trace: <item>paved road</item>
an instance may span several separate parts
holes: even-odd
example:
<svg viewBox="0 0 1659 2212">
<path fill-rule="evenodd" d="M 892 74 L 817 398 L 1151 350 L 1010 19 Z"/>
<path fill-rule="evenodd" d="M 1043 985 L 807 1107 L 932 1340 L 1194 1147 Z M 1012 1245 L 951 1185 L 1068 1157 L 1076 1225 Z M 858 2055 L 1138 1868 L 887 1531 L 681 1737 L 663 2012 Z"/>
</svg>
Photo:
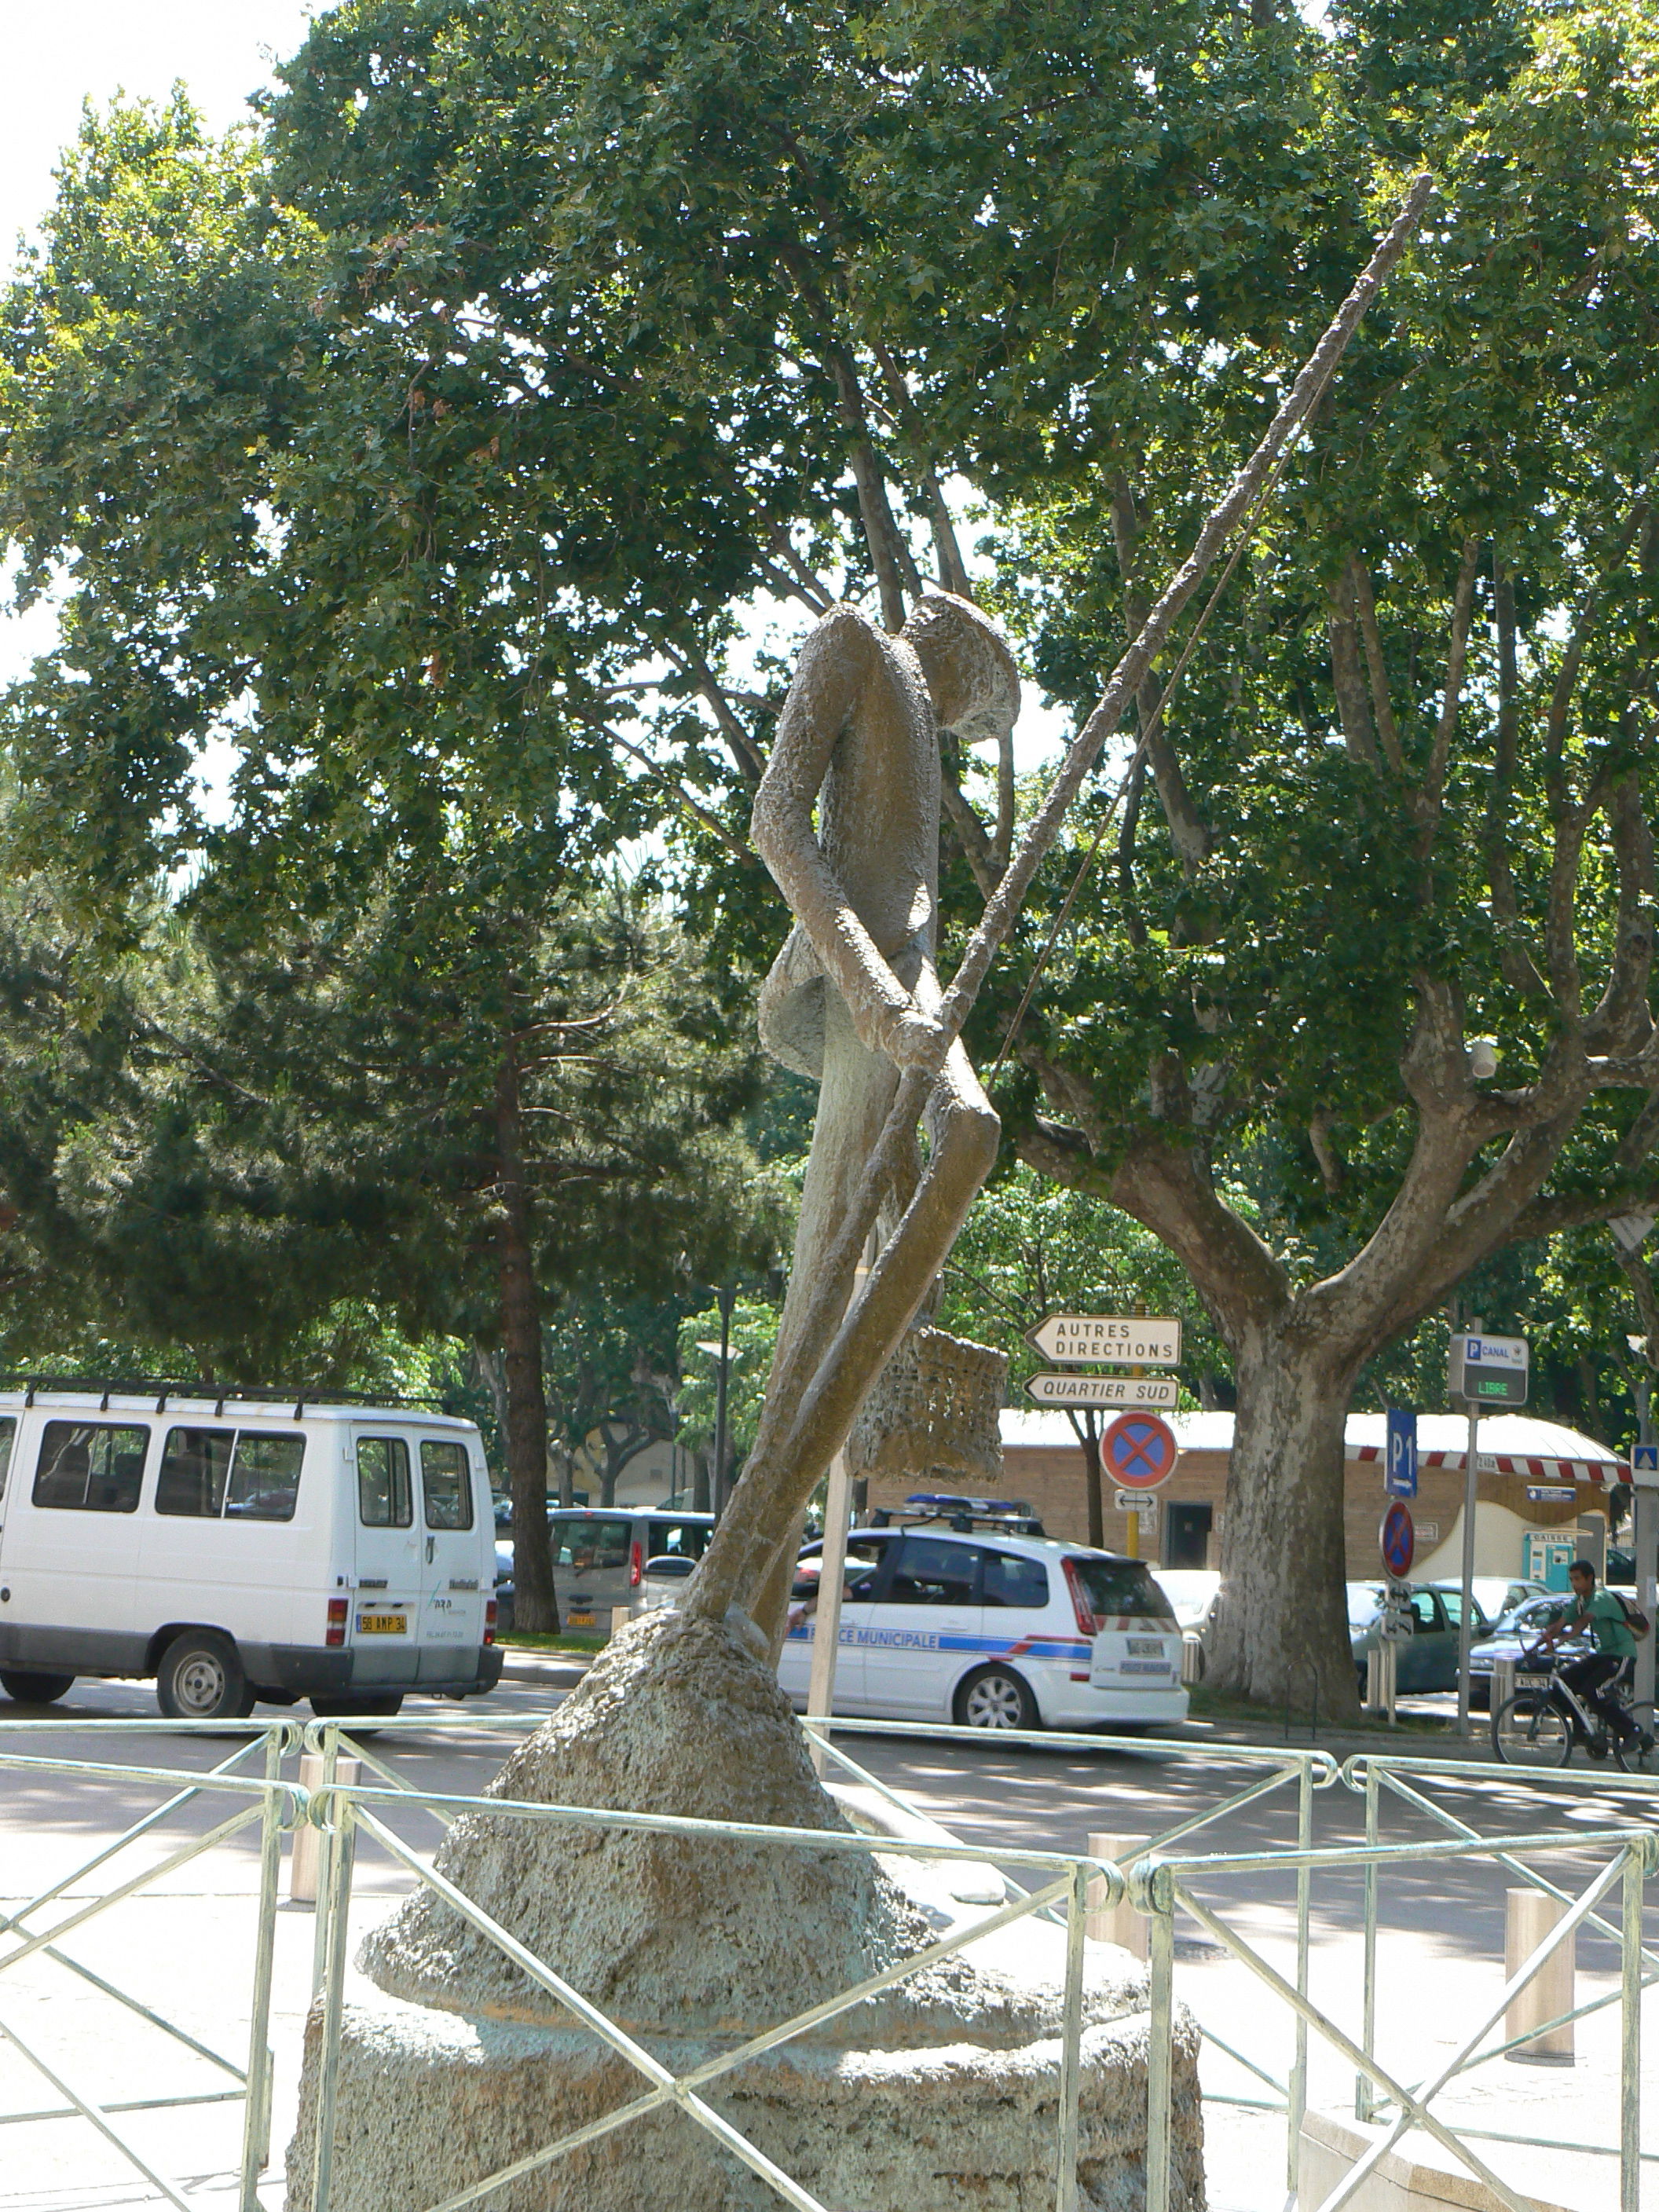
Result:
<svg viewBox="0 0 1659 2212">
<path fill-rule="evenodd" d="M 1217 1756 L 1181 1760 L 1157 1750 L 1061 1750 L 1030 1743 L 961 1745 L 885 1734 L 843 1739 L 866 1769 L 994 1857 L 998 1845 L 1082 1850 L 1089 1832 L 1153 1834 L 1222 1802 L 1251 1781 L 1250 1770 Z M 1391 1869 L 1383 1886 L 1382 2047 L 1412 2078 L 1453 2046 L 1502 1987 L 1504 1871 L 1486 1861 Z M 161 1794 L 154 1784 L 109 1777 L 77 1783 L 14 1771 L 0 1772 L 0 1892 L 13 1907 L 146 1812 Z M 478 1707 L 411 1699 L 405 1716 L 422 1725 L 380 1735 L 373 1750 L 416 1787 L 471 1794 L 494 1774 L 507 1746 L 557 1705 L 562 1687 L 513 1684 Z M 1610 2136 L 1613 2008 L 1581 2029 L 1581 2064 L 1566 2075 L 1497 2063 L 1473 2079 L 1462 2103 L 1487 2124 L 1576 2140 Z M 143 1901 L 145 1935 L 121 1939 L 161 1984 L 178 1990 L 192 1936 L 254 1887 L 254 1843 L 251 1836 L 179 1870 Z M 1283 2079 L 1291 2053 L 1289 2021 L 1247 1971 L 1188 1922 L 1179 1943 L 1181 1990 L 1201 2018 Z M 148 1731 L 97 1744 L 63 1727 L 64 1721 L 155 1717 L 148 1686 L 81 1683 L 30 1744 L 50 1754 L 204 1771 L 228 1754 L 228 1743 Z M 1632 1803 L 1594 1787 L 1551 1808 L 1497 1770 L 1490 1778 L 1434 1784 L 1436 1800 L 1480 1829 L 1511 1835 L 1543 1827 L 1573 1833 L 1629 1819 Z M 1283 2202 L 1277 2124 L 1217 2105 L 1210 2119 L 1215 2212 L 1276 2212 Z M 1314 1996 L 1351 2026 L 1357 2021 L 1360 1880 L 1353 1874 L 1321 1875 L 1314 1895 Z M 1194 1886 L 1244 1939 L 1283 1970 L 1292 1959 L 1294 1882 L 1272 1869 L 1231 1875 L 1215 1869 Z M 1295 1792 L 1286 1788 L 1219 1815 L 1182 1848 L 1207 1852 L 1270 1852 L 1295 1842 Z M 297 2029 L 308 1991 L 310 1915 L 285 1906 L 277 1996 L 283 2078 L 290 2093 Z M 1528 2186 L 1584 2212 L 1612 2200 L 1609 2162 L 1588 2156 L 1541 2154 L 1527 2160 Z M 127 2200 L 52 2194 L 60 2179 L 80 2172 L 82 2132 L 55 2124 L 9 2135 L 62 2139 L 31 2195 L 10 2192 L 0 2155 L 0 2207 L 22 2209 Z M 1315 1794 L 1315 1842 L 1325 1846 L 1363 1838 L 1363 1801 L 1341 1786 Z M 393 1863 L 365 1850 L 359 1881 L 363 1918 L 374 1919 L 404 1881 Z M 1617 1959 L 1608 1939 L 1587 1930 L 1579 1946 L 1580 1997 L 1613 1984 Z M 1316 2051 L 1314 2101 L 1338 2107 L 1352 2098 L 1352 2073 Z M 0 2107 L 30 2109 L 40 2086 L 15 2058 L 0 2057 Z M 1396 1805 L 1385 1820 L 1386 1841 L 1424 1840 L 1440 1832 L 1426 1813 Z M 1214 2052 L 1206 2058 L 1208 2087 L 1235 2095 L 1260 2090 L 1242 2069 Z M 30 1986 L 33 2020 L 58 2026 L 64 1998 L 44 1968 Z M 173 1817 L 167 1834 L 203 1833 L 226 1808 L 204 1797 Z M 437 1839 L 431 1817 L 411 1808 L 391 1824 L 424 1850 Z M 1583 1851 L 1562 1853 L 1550 1871 L 1576 1888 L 1596 1862 Z M 0 1749 L 19 1741 L 0 1729 Z"/>
</svg>

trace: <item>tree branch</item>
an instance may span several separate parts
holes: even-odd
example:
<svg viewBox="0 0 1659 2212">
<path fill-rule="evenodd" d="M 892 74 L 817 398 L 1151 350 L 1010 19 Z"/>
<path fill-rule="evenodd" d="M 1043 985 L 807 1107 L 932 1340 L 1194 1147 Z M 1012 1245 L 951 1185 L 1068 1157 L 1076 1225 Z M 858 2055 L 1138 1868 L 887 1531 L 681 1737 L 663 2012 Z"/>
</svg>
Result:
<svg viewBox="0 0 1659 2212">
<path fill-rule="evenodd" d="M 1510 861 L 1506 830 L 1508 810 L 1514 793 L 1519 715 L 1516 619 L 1513 576 L 1505 563 L 1494 556 L 1494 609 L 1498 648 L 1498 707 L 1495 763 L 1483 823 L 1483 838 L 1501 974 L 1512 988 L 1528 997 L 1547 997 L 1549 989 L 1526 943 Z"/>
<path fill-rule="evenodd" d="M 1328 626 L 1334 686 L 1345 746 L 1350 760 L 1375 769 L 1378 758 L 1371 731 L 1358 642 L 1352 562 L 1348 562 L 1339 580 L 1327 589 L 1329 604 Z"/>
<path fill-rule="evenodd" d="M 1371 705 L 1377 738 L 1389 764 L 1399 775 L 1405 775 L 1405 763 L 1393 712 L 1372 589 L 1368 570 L 1357 556 L 1351 556 L 1349 565 L 1354 604 L 1368 672 Z"/>
<path fill-rule="evenodd" d="M 1437 826 L 1465 677 L 1480 548 L 1477 538 L 1467 538 L 1455 588 L 1445 680 L 1441 708 L 1423 785 L 1422 799 L 1423 838 L 1420 850 L 1426 855 Z"/>
</svg>

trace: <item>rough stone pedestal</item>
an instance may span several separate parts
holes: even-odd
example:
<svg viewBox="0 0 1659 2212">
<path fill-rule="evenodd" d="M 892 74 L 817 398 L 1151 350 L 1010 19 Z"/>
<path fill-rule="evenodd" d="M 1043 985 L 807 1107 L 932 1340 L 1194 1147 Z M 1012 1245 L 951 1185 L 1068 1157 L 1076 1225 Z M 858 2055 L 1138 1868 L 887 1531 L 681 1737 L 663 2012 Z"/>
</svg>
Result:
<svg viewBox="0 0 1659 2212">
<path fill-rule="evenodd" d="M 439 1854 L 440 1870 L 677 2073 L 923 1948 L 945 1923 L 937 1883 L 905 1887 L 870 1856 L 587 1830 L 475 1814 L 457 1824 Z M 835 2212 L 1035 2212 L 1053 2206 L 1060 2052 L 1058 1981 L 1026 1970 L 1035 1954 L 1055 1960 L 1054 1930 L 1011 1929 L 994 1965 L 946 1960 L 710 2086 L 708 2102 Z M 641 2093 L 647 2084 L 449 1909 L 421 1890 L 366 1940 L 359 1962 L 379 1990 L 348 2007 L 342 2051 L 331 2212 L 420 2212 Z M 843 1830 L 773 1675 L 719 1627 L 661 1612 L 636 1623 L 611 1645 L 580 1688 L 505 1766 L 492 1795 Z M 489 2212 L 750 2212 L 782 2201 L 681 2112 L 665 2109 L 490 2193 Z M 1093 1947 L 1083 2050 L 1080 2180 L 1083 2212 L 1137 2212 L 1143 2203 L 1147 2024 L 1145 1973 L 1125 1954 Z M 1196 2030 L 1181 2015 L 1176 2049 L 1177 2205 L 1202 2207 Z M 289 2157 L 289 2212 L 308 2209 L 320 2015 L 309 2022 L 300 2121 Z"/>
</svg>

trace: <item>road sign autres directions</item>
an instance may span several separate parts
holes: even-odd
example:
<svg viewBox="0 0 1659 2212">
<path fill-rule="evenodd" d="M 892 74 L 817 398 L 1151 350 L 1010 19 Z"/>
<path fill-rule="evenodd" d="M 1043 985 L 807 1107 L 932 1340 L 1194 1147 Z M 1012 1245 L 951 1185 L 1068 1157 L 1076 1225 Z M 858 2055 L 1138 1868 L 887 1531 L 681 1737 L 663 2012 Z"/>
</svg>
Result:
<svg viewBox="0 0 1659 2212">
<path fill-rule="evenodd" d="M 1080 1409 L 1097 1407 L 1116 1409 L 1153 1408 L 1173 1410 L 1178 1404 L 1179 1383 L 1175 1376 L 1100 1376 L 1044 1372 L 1033 1376 L 1025 1385 L 1032 1399 L 1041 1406 Z"/>
<path fill-rule="evenodd" d="M 1042 1357 L 1063 1364 L 1148 1366 L 1177 1366 L 1181 1358 L 1182 1324 L 1178 1319 L 1130 1316 L 1091 1316 L 1060 1313 L 1050 1315 L 1027 1334 L 1027 1340 Z"/>
</svg>

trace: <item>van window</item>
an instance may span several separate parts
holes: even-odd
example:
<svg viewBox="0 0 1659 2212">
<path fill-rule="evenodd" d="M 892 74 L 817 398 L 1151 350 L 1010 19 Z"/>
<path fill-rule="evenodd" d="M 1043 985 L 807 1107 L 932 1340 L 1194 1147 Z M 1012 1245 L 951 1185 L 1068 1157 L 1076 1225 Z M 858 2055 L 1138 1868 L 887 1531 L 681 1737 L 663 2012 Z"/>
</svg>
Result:
<svg viewBox="0 0 1659 2212">
<path fill-rule="evenodd" d="M 17 1423 L 14 1417 L 0 1418 L 0 1503 L 3 1503 Z"/>
<path fill-rule="evenodd" d="M 237 1435 L 234 1429 L 174 1427 L 167 1432 L 157 1480 L 154 1510 L 160 1515 L 218 1518 L 222 1513 L 226 1484 Z"/>
<path fill-rule="evenodd" d="M 560 1542 L 557 1562 L 579 1573 L 628 1565 L 632 1523 L 624 1518 L 613 1520 L 595 1516 L 583 1516 L 556 1524 Z"/>
<path fill-rule="evenodd" d="M 902 1539 L 885 1599 L 889 1603 L 968 1606 L 977 1603 L 975 1591 L 980 1557 L 978 1547 L 944 1541 L 934 1538 L 910 1535 Z"/>
<path fill-rule="evenodd" d="M 1042 1609 L 1048 1602 L 1048 1576 L 1041 1560 L 987 1551 L 984 1560 L 981 1603 L 988 1607 Z"/>
<path fill-rule="evenodd" d="M 653 1518 L 649 1522 L 646 1551 L 647 1558 L 673 1557 L 700 1560 L 713 1533 L 712 1527 L 702 1522 L 688 1522 Z"/>
<path fill-rule="evenodd" d="M 357 1471 L 361 1524 L 366 1527 L 409 1527 L 412 1521 L 412 1501 L 408 1449 L 403 1439 L 364 1437 L 357 1443 Z"/>
<path fill-rule="evenodd" d="M 304 1436 L 275 1435 L 260 1431 L 240 1431 L 225 1498 L 224 1517 L 286 1522 L 294 1518 L 305 1447 Z"/>
<path fill-rule="evenodd" d="M 455 1441 L 426 1439 L 420 1444 L 426 1527 L 438 1530 L 465 1530 L 473 1527 L 473 1506 L 469 1460 L 465 1446 Z"/>
<path fill-rule="evenodd" d="M 147 1428 L 56 1420 L 45 1425 L 33 1490 L 33 1503 L 44 1508 L 131 1513 L 137 1510 L 149 1435 Z"/>
</svg>

